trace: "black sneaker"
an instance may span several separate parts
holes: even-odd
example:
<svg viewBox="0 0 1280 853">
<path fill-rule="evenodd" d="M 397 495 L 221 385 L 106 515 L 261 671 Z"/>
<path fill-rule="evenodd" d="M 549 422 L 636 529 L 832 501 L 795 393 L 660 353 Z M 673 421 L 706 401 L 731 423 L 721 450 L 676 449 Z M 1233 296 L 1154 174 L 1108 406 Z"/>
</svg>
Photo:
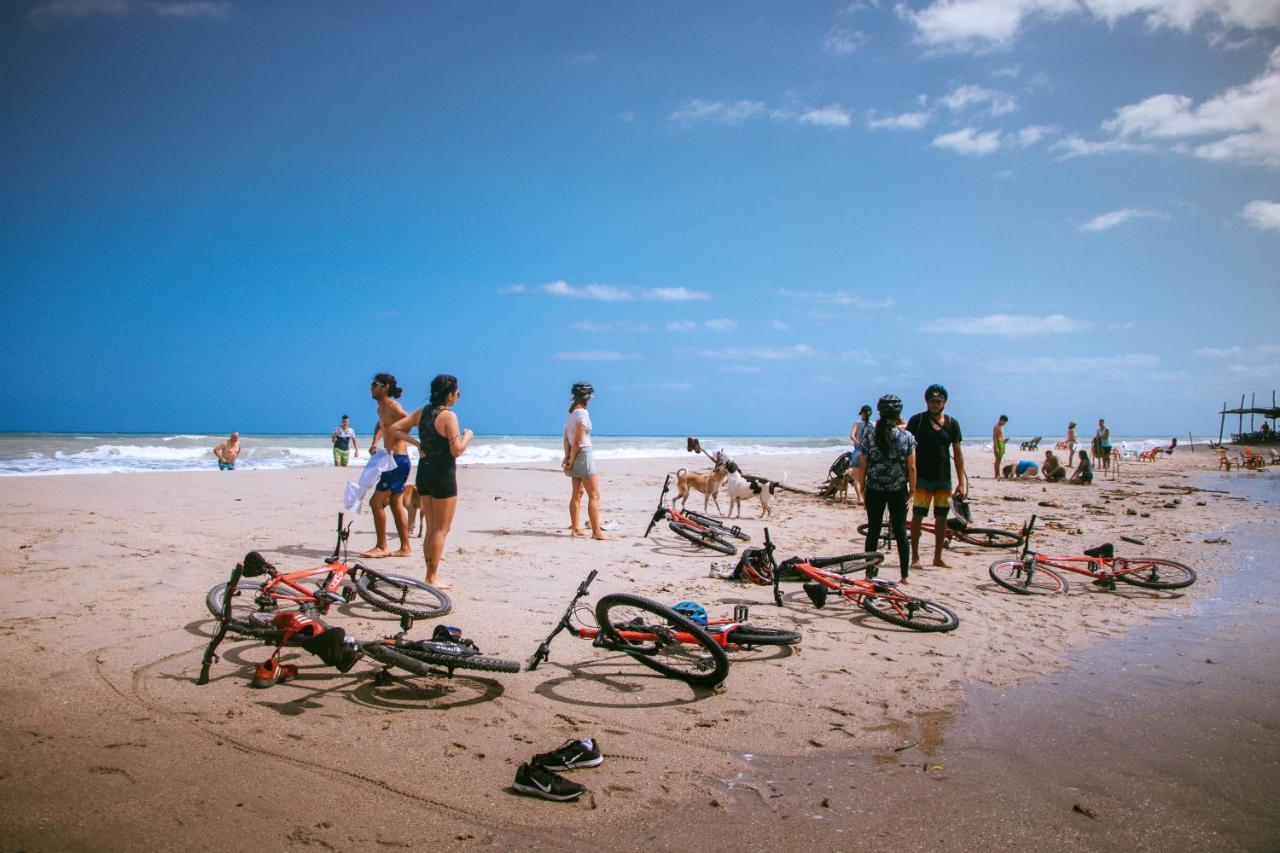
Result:
<svg viewBox="0 0 1280 853">
<path fill-rule="evenodd" d="M 534 763 L 526 763 L 519 766 L 512 786 L 516 791 L 552 801 L 568 801 L 577 799 L 585 790 L 584 786 L 566 779 L 551 771 Z"/>
<path fill-rule="evenodd" d="M 591 738 L 569 740 L 561 747 L 551 752 L 535 755 L 531 763 L 548 770 L 559 771 L 566 771 L 599 766 L 604 761 L 598 742 Z"/>
</svg>

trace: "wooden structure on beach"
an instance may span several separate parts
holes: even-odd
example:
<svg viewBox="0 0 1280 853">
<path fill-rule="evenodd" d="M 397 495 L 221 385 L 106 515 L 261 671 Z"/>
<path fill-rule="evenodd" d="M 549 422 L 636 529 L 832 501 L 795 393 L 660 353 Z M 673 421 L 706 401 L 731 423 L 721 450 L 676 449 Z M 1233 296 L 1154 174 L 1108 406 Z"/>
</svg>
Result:
<svg viewBox="0 0 1280 853">
<path fill-rule="evenodd" d="M 1275 392 L 1273 389 L 1271 406 L 1256 406 L 1256 394 L 1251 397 L 1250 406 L 1245 407 L 1245 395 L 1242 396 L 1239 408 L 1227 409 L 1225 401 L 1221 410 L 1220 429 L 1218 443 L 1222 443 L 1226 417 L 1233 414 L 1238 416 L 1238 432 L 1231 434 L 1231 444 L 1254 444 L 1273 443 L 1277 442 L 1275 419 L 1280 418 L 1280 409 L 1276 404 Z M 1246 414 L 1250 417 L 1249 429 L 1245 431 L 1243 419 Z M 1261 428 L 1255 429 L 1256 419 L 1259 415 L 1262 420 Z"/>
</svg>

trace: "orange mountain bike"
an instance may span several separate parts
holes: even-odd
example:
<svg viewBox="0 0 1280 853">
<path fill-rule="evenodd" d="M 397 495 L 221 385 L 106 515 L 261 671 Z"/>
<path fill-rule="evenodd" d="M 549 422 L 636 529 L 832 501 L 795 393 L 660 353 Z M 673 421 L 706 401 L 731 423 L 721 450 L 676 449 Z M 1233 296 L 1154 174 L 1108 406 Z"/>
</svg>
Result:
<svg viewBox="0 0 1280 853">
<path fill-rule="evenodd" d="M 675 509 L 674 502 L 670 508 L 665 505 L 665 496 L 669 490 L 671 478 L 669 473 L 664 482 L 657 507 L 643 536 L 648 537 L 657 523 L 664 519 L 669 519 L 668 527 L 675 533 L 693 544 L 730 555 L 736 554 L 736 546 L 728 540 L 730 536 L 743 541 L 749 541 L 750 537 L 737 526 L 726 525 L 711 517 L 699 512 Z"/>
</svg>

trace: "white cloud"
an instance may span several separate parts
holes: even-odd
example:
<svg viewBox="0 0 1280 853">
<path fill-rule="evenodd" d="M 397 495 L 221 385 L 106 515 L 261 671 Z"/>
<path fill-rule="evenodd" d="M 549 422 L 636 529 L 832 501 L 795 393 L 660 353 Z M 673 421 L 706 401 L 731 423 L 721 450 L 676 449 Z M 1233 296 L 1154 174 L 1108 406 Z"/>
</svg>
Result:
<svg viewBox="0 0 1280 853">
<path fill-rule="evenodd" d="M 1241 215 L 1249 224 L 1260 230 L 1275 230 L 1280 231 L 1280 203 L 1260 200 L 1255 200 L 1248 203 L 1244 208 Z"/>
<path fill-rule="evenodd" d="M 526 286 L 522 283 L 513 283 L 513 284 L 502 287 L 498 290 L 499 294 L 520 294 L 528 292 Z"/>
<path fill-rule="evenodd" d="M 728 347 L 716 349 L 703 349 L 695 352 L 696 357 L 718 360 L 787 360 L 799 358 L 810 358 L 816 354 L 813 348 L 805 344 L 798 344 L 790 347 L 772 348 L 750 348 Z"/>
<path fill-rule="evenodd" d="M 633 332 L 638 333 L 647 333 L 652 330 L 647 324 L 626 320 L 622 320 L 610 322 L 601 322 L 589 320 L 571 322 L 570 326 L 573 330 L 596 333 Z"/>
<path fill-rule="evenodd" d="M 1059 129 L 1055 126 L 1049 125 L 1032 125 L 1024 127 L 1007 137 L 1007 141 L 1019 147 L 1028 147 L 1036 144 L 1048 136 L 1058 133 Z"/>
<path fill-rule="evenodd" d="M 716 332 L 731 332 L 735 330 L 737 326 L 737 321 L 727 318 L 706 320 L 703 325 L 706 330 Z"/>
<path fill-rule="evenodd" d="M 586 351 L 564 351 L 555 353 L 552 357 L 553 360 L 604 362 L 631 360 L 638 359 L 638 355 L 613 351 L 590 350 Z"/>
<path fill-rule="evenodd" d="M 669 117 L 670 121 L 685 125 L 689 125 L 700 122 L 710 122 L 734 126 L 740 125 L 747 120 L 765 114 L 765 105 L 761 102 L 741 100 L 732 103 L 720 101 L 708 101 L 694 98 L 683 107 L 673 112 Z"/>
<path fill-rule="evenodd" d="M 1268 364 L 1233 364 L 1226 367 L 1226 371 L 1242 376 L 1273 377 L 1280 374 L 1280 362 Z"/>
<path fill-rule="evenodd" d="M 867 121 L 868 127 L 875 129 L 888 129 L 919 130 L 926 126 L 932 118 L 932 112 L 927 110 L 893 114 L 877 117 L 875 113 L 870 114 Z"/>
<path fill-rule="evenodd" d="M 1150 153 L 1159 149 L 1149 143 L 1137 143 L 1121 139 L 1112 139 L 1100 141 L 1088 141 L 1076 135 L 1071 135 L 1051 145 L 1051 150 L 1060 154 L 1060 159 L 1069 159 L 1084 156 L 1093 156 L 1124 152 L 1141 153 Z"/>
<path fill-rule="evenodd" d="M 1135 208 L 1124 208 L 1099 215 L 1081 225 L 1079 230 L 1093 232 L 1107 230 L 1128 222 L 1139 219 L 1153 219 L 1170 220 L 1169 215 L 1161 211 Z"/>
<path fill-rule="evenodd" d="M 226 20 L 235 7 L 229 0 L 182 0 L 178 2 L 140 2 L 136 0 L 44 0 L 35 5 L 27 14 L 27 19 L 37 24 L 95 17 L 124 17 L 137 12 L 149 12 L 159 17 L 181 19 L 203 19 Z"/>
<path fill-rule="evenodd" d="M 710 299 L 710 294 L 681 287 L 639 288 L 628 288 L 604 284 L 589 284 L 581 286 L 575 286 L 561 280 L 542 285 L 539 290 L 548 294 L 570 298 L 609 302 L 641 300 L 667 302 L 679 302 Z M 522 285 L 520 290 L 503 289 L 502 292 L 521 293 L 525 292 Z"/>
<path fill-rule="evenodd" d="M 666 330 L 673 332 L 695 332 L 698 328 L 697 322 L 686 320 L 671 321 L 666 324 Z"/>
<path fill-rule="evenodd" d="M 827 54 L 840 57 L 848 56 L 854 53 L 868 41 L 865 33 L 861 31 L 842 28 L 832 28 L 824 37 L 822 41 L 822 50 Z"/>
<path fill-rule="evenodd" d="M 837 353 L 836 358 L 840 360 L 851 361 L 865 365 L 873 365 L 878 363 L 878 359 L 871 353 L 865 350 L 850 350 Z"/>
<path fill-rule="evenodd" d="M 1084 13 L 1113 25 L 1124 17 L 1139 16 L 1150 31 L 1168 27 L 1188 33 L 1199 19 L 1208 18 L 1220 22 L 1224 27 L 1257 30 L 1280 25 L 1280 5 L 1271 0 L 935 0 L 917 12 L 902 2 L 895 7 L 898 16 L 913 25 L 915 41 L 932 51 L 984 53 L 1007 47 L 1018 39 L 1029 21 L 1058 19 Z"/>
<path fill-rule="evenodd" d="M 870 299 L 857 294 L 841 290 L 837 291 L 793 291 L 786 289 L 782 289 L 777 292 L 781 296 L 803 301 L 813 301 L 821 303 L 861 308 L 870 308 L 881 309 L 891 307 L 896 303 L 892 296 L 876 299 Z"/>
<path fill-rule="evenodd" d="M 763 372 L 762 368 L 756 365 L 727 364 L 717 366 L 721 372 L 732 373 L 759 374 Z"/>
<path fill-rule="evenodd" d="M 1225 359 L 1229 358 L 1238 359 L 1259 359 L 1273 357 L 1280 354 L 1280 345 L 1274 344 L 1262 344 L 1247 348 L 1236 345 L 1225 348 L 1208 347 L 1196 349 L 1193 354 L 1198 357 L 1205 358 Z"/>
<path fill-rule="evenodd" d="M 828 128 L 851 126 L 851 117 L 849 112 L 838 104 L 832 104 L 824 107 L 809 110 L 801 114 L 798 119 L 799 123 Z"/>
<path fill-rule="evenodd" d="M 920 331 L 940 333 L 972 335 L 991 335 L 1007 337 L 1022 337 L 1079 332 L 1093 328 L 1094 323 L 1088 320 L 1071 318 L 1058 314 L 1043 316 L 994 314 L 980 317 L 966 318 L 940 318 L 925 322 L 920 327 Z"/>
<path fill-rule="evenodd" d="M 970 126 L 959 130 L 938 136 L 930 144 L 934 147 L 950 149 L 962 155 L 977 156 L 984 156 L 998 150 L 1001 146 L 1001 137 L 999 131 L 992 131 L 980 132 Z"/>
<path fill-rule="evenodd" d="M 989 372 L 1022 375 L 1034 375 L 1038 374 L 1087 376 L 1096 379 L 1131 379 L 1140 374 L 1144 381 L 1152 378 L 1150 371 L 1160 366 L 1161 360 L 1159 356 L 1151 354 L 1114 354 L 1102 356 L 1031 356 L 987 362 L 984 366 Z"/>
<path fill-rule="evenodd" d="M 1175 150 L 1209 160 L 1280 167 L 1280 46 L 1271 53 L 1263 73 L 1248 83 L 1230 88 L 1198 105 L 1189 96 L 1165 93 L 1117 109 L 1113 118 L 1104 122 L 1102 128 L 1119 139 L 1176 141 Z"/>
<path fill-rule="evenodd" d="M 1016 97 L 1003 92 L 975 85 L 962 85 L 937 100 L 953 112 L 962 112 L 978 106 L 985 106 L 992 116 L 1004 115 L 1017 110 L 1018 104 Z"/>
</svg>

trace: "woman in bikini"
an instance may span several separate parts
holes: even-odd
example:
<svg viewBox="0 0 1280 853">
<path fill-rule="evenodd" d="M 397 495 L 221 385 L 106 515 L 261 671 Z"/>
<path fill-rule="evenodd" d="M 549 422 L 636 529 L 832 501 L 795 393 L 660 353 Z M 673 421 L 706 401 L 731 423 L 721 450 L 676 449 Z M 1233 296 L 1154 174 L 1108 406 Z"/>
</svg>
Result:
<svg viewBox="0 0 1280 853">
<path fill-rule="evenodd" d="M 588 518 L 594 540 L 606 540 L 600 524 L 599 511 L 600 493 L 592 455 L 591 433 L 592 425 L 587 409 L 595 391 L 589 383 L 578 382 L 571 389 L 572 400 L 564 426 L 564 457 L 562 468 L 571 479 L 571 496 L 569 507 L 572 537 L 580 537 L 584 534 L 580 524 L 580 507 L 582 492 L 586 490 L 588 501 Z"/>
</svg>

